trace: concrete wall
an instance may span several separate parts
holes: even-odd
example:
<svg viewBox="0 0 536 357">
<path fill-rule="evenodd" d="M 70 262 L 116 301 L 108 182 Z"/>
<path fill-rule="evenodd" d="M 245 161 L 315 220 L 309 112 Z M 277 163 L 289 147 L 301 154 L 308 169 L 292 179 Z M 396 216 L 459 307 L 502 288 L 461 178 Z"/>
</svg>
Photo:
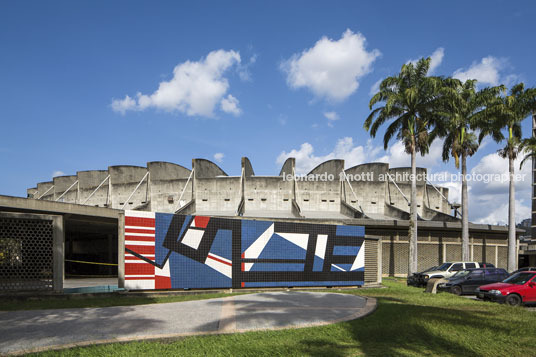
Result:
<svg viewBox="0 0 536 357">
<path fill-rule="evenodd" d="M 341 200 L 341 186 L 340 175 L 344 170 L 344 160 L 329 160 L 315 167 L 307 176 L 307 180 L 298 180 L 296 184 L 296 200 L 302 211 L 306 212 L 311 211 L 340 212 Z M 309 177 L 314 177 L 314 180 L 309 181 Z"/>
<path fill-rule="evenodd" d="M 244 182 L 245 190 L 244 199 L 245 197 L 245 212 L 258 211 L 271 211 L 275 210 L 291 212 L 293 193 L 293 181 L 284 180 L 282 176 L 252 176 L 250 177 L 246 177 Z"/>
<path fill-rule="evenodd" d="M 150 162 L 146 165 L 150 174 L 149 180 L 150 184 L 149 188 L 150 196 L 150 210 L 156 212 L 174 212 L 192 199 L 193 195 L 192 189 L 193 185 L 193 180 L 187 181 L 192 171 L 182 166 L 173 163 L 163 162 Z M 183 193 L 182 197 L 179 196 Z M 179 197 L 182 204 L 179 201 Z"/>
<path fill-rule="evenodd" d="M 208 178 L 197 178 L 194 184 L 196 203 L 196 212 L 207 213 L 220 212 L 233 215 L 237 209 L 241 199 L 240 184 L 241 177 L 228 177 Z"/>
<path fill-rule="evenodd" d="M 132 196 L 129 199 L 129 197 L 146 174 L 148 169 L 144 167 L 123 165 L 125 166 L 110 166 L 108 169 L 111 181 L 112 197 L 111 208 L 117 208 L 134 209 L 145 204 L 149 201 L 147 177 L 142 183 Z"/>
<path fill-rule="evenodd" d="M 78 202 L 78 196 L 77 181 L 78 179 L 76 175 L 72 175 L 70 176 L 58 176 L 53 178 L 54 189 L 55 195 L 55 199 L 61 202 L 76 203 Z"/>
<path fill-rule="evenodd" d="M 53 186 L 53 182 L 52 181 L 48 181 L 46 182 L 41 182 L 37 184 L 37 198 L 39 198 L 45 200 L 53 200 L 55 199 Z"/>
<path fill-rule="evenodd" d="M 91 170 L 89 171 L 79 171 L 77 175 L 79 182 L 78 186 L 79 190 L 79 203 L 99 207 L 107 207 L 110 199 L 109 194 L 109 181 L 103 182 L 108 176 L 108 170 Z M 96 191 L 95 191 L 98 187 L 100 188 Z"/>
<path fill-rule="evenodd" d="M 401 210 L 408 212 L 410 211 L 410 206 L 402 194 L 403 193 L 409 201 L 411 199 L 411 181 L 409 180 L 411 173 L 411 168 L 407 167 L 408 168 L 395 168 L 389 169 L 389 173 L 398 186 L 398 190 L 394 183 L 389 180 L 387 194 L 388 204 L 392 205 Z M 418 215 L 422 216 L 424 203 L 423 202 L 426 183 L 423 178 L 425 177 L 427 170 L 423 168 L 417 168 L 417 178 L 422 178 L 417 181 L 417 211 Z"/>
<path fill-rule="evenodd" d="M 387 188 L 387 181 L 380 181 L 380 178 L 384 178 L 388 172 L 389 166 L 385 163 L 370 163 L 355 166 L 344 171 L 349 179 L 343 183 L 343 198 L 346 203 L 359 210 L 362 210 L 365 214 L 376 215 L 374 214 L 384 215 L 386 214 L 384 206 Z"/>
</svg>

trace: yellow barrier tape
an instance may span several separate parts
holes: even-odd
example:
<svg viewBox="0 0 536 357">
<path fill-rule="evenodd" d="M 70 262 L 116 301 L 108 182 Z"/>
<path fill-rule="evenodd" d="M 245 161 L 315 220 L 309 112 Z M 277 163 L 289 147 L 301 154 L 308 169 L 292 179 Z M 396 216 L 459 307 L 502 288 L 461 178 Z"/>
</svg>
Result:
<svg viewBox="0 0 536 357">
<path fill-rule="evenodd" d="M 107 263 L 91 262 L 83 261 L 73 260 L 69 260 L 65 259 L 66 262 L 72 262 L 85 264 L 102 265 L 112 266 L 116 266 L 119 264 Z"/>
</svg>

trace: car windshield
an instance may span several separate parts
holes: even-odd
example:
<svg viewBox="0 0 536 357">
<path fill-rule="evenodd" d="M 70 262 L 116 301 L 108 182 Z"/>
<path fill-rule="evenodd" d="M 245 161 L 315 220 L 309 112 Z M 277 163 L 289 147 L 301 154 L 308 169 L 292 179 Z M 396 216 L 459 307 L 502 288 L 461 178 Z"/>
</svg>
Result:
<svg viewBox="0 0 536 357">
<path fill-rule="evenodd" d="M 439 271 L 445 271 L 453 264 L 451 263 L 445 263 L 441 265 L 436 269 Z"/>
<path fill-rule="evenodd" d="M 523 285 L 533 277 L 534 277 L 534 274 L 521 273 L 517 273 L 502 281 L 505 283 L 520 285 Z"/>
</svg>

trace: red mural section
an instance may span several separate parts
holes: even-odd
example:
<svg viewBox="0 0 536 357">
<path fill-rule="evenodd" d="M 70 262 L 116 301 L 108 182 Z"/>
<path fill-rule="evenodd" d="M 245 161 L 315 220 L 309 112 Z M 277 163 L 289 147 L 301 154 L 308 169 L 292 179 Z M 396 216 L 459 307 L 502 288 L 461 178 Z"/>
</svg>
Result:
<svg viewBox="0 0 536 357">
<path fill-rule="evenodd" d="M 139 289 L 171 289 L 171 283 L 169 267 L 165 266 L 161 269 L 152 264 L 147 264 L 155 260 L 155 212 L 144 212 L 130 211 L 125 217 L 125 256 L 125 275 L 126 285 L 135 287 Z M 132 254 L 127 251 L 130 251 L 138 254 Z"/>
</svg>

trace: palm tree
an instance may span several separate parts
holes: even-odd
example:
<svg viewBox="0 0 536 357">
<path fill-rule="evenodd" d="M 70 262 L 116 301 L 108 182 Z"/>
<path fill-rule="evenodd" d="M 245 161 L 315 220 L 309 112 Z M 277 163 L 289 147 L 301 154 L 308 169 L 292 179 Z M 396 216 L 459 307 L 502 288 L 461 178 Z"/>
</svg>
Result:
<svg viewBox="0 0 536 357">
<path fill-rule="evenodd" d="M 517 264 L 515 222 L 515 198 L 514 175 L 515 171 L 514 162 L 523 147 L 521 122 L 530 115 L 531 111 L 536 110 L 536 89 L 530 88 L 525 90 L 523 82 L 511 87 L 509 94 L 503 97 L 498 97 L 496 103 L 488 107 L 489 116 L 485 123 L 480 134 L 480 141 L 485 135 L 490 135 L 498 143 L 506 141 L 505 146 L 497 152 L 501 157 L 509 159 L 509 194 L 508 231 L 508 271 L 515 271 Z M 503 131 L 506 131 L 507 137 L 504 136 Z"/>
<path fill-rule="evenodd" d="M 369 107 L 372 111 L 365 121 L 364 128 L 370 133 L 371 137 L 375 137 L 380 126 L 387 122 L 391 122 L 384 135 L 384 146 L 386 150 L 391 139 L 395 137 L 404 144 L 406 153 L 411 154 L 411 191 L 410 214 L 409 243 L 409 258 L 408 275 L 417 272 L 417 210 L 416 187 L 416 153 L 424 155 L 428 152 L 430 144 L 433 139 L 431 132 L 440 117 L 435 112 L 438 107 L 439 93 L 442 80 L 438 77 L 431 77 L 427 76 L 430 65 L 431 58 L 422 58 L 416 64 L 410 63 L 403 65 L 399 74 L 383 80 L 379 87 L 379 91 L 370 100 Z M 372 110 L 374 105 L 381 102 L 384 104 Z"/>
<path fill-rule="evenodd" d="M 529 159 L 535 160 L 536 156 L 536 137 L 532 137 L 523 139 L 520 146 L 520 151 L 524 153 L 524 157 L 520 163 L 520 170 L 521 170 L 525 162 Z M 536 113 L 535 116 L 536 118 Z"/>
<path fill-rule="evenodd" d="M 476 134 L 471 130 L 476 128 L 485 115 L 486 105 L 490 103 L 504 90 L 503 86 L 487 88 L 480 91 L 476 90 L 476 80 L 468 80 L 464 83 L 457 79 L 448 78 L 444 81 L 445 85 L 442 89 L 441 113 L 444 120 L 443 124 L 435 128 L 440 131 L 439 136 L 444 138 L 442 157 L 444 161 L 448 161 L 451 155 L 455 160 L 455 167 L 459 169 L 461 159 L 462 194 L 462 261 L 470 261 L 469 242 L 468 197 L 467 182 L 466 178 L 467 170 L 466 160 L 477 152 L 479 145 Z"/>
</svg>

